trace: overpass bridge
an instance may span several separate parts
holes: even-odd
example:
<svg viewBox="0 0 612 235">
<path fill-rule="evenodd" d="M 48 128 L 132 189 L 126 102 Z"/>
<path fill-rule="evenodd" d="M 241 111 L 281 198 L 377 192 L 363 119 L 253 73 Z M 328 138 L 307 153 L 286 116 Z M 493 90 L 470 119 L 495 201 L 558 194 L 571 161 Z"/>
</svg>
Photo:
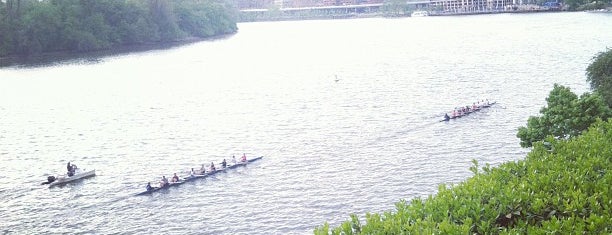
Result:
<svg viewBox="0 0 612 235">
<path fill-rule="evenodd" d="M 518 1 L 522 4 L 523 0 L 420 0 L 416 1 L 408 1 L 403 5 L 400 6 L 386 5 L 382 3 L 329 6 L 320 6 L 289 8 L 267 9 L 248 9 L 240 10 L 241 21 L 273 20 L 294 19 L 333 18 L 343 18 L 385 14 L 396 15 L 407 15 L 413 10 L 427 10 L 432 15 L 463 14 L 496 13 L 510 11 L 516 6 Z M 387 12 L 383 12 L 385 7 L 387 7 Z"/>
<path fill-rule="evenodd" d="M 382 15 L 384 4 L 380 3 L 375 3 L 373 4 L 361 4 L 349 5 L 327 6 L 298 7 L 292 8 L 262 9 L 246 9 L 240 10 L 241 21 L 258 21 L 258 19 L 269 20 L 298 19 L 327 18 L 343 18 L 376 15 Z M 426 9 L 429 7 L 430 1 L 411 1 L 406 5 L 413 9 Z M 409 12 L 402 12 L 404 14 L 409 14 Z"/>
</svg>

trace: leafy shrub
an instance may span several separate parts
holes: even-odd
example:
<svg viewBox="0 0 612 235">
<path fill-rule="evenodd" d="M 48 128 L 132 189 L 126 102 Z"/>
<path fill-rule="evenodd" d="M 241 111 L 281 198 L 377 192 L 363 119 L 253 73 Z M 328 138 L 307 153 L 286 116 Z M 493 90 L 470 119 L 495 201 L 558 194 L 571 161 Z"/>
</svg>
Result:
<svg viewBox="0 0 612 235">
<path fill-rule="evenodd" d="M 536 117 L 534 116 L 529 117 L 527 127 L 519 127 L 517 135 L 521 141 L 520 143 L 522 147 L 531 147 L 534 142 L 540 141 L 550 135 L 556 138 L 567 138 L 580 135 L 580 133 L 586 129 L 599 118 L 605 120 L 611 116 L 610 108 L 606 105 L 603 99 L 599 93 L 586 93 L 579 97 L 575 94 L 567 87 L 556 84 L 546 99 L 548 105 L 540 110 L 541 116 Z"/>
<path fill-rule="evenodd" d="M 612 233 L 612 186 L 612 119 L 606 122 L 598 121 L 580 136 L 569 140 L 560 140 L 549 137 L 545 140 L 550 144 L 538 142 L 524 160 L 506 163 L 496 168 L 485 167 L 478 169 L 477 162 L 472 170 L 476 174 L 464 182 L 451 186 L 441 185 L 437 194 L 426 199 L 415 198 L 409 202 L 399 201 L 394 212 L 367 214 L 365 218 L 365 224 L 361 224 L 358 217 L 351 214 L 351 220 L 344 222 L 338 227 L 330 229 L 328 223 L 314 230 L 314 234 L 375 234 L 608 234 Z"/>
<path fill-rule="evenodd" d="M 41 1 L 20 1 L 19 7 L 7 7 L 12 1 L 0 1 L 0 56 L 15 54 L 26 55 L 57 51 L 86 51 L 106 49 L 123 45 L 175 41 L 195 37 L 208 37 L 237 31 L 235 10 L 229 7 L 228 3 L 223 0 L 151 0 L 141 1 L 119 0 L 70 0 L 54 1 L 45 0 Z"/>
</svg>

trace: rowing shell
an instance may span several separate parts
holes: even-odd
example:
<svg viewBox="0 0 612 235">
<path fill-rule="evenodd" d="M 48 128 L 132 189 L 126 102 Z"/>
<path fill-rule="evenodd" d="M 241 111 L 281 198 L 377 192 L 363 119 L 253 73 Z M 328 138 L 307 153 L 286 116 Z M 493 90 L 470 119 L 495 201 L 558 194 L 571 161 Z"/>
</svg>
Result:
<svg viewBox="0 0 612 235">
<path fill-rule="evenodd" d="M 136 196 L 149 195 L 155 192 L 173 187 L 175 187 L 190 181 L 207 177 L 226 170 L 236 168 L 240 166 L 244 166 L 250 163 L 263 158 L 263 156 L 259 157 L 258 157 L 247 160 L 247 162 L 239 162 L 235 164 L 222 169 L 218 169 L 214 171 L 207 172 L 206 174 L 196 175 L 191 175 L 177 182 L 171 182 L 168 184 L 162 187 L 154 187 L 150 190 L 139 193 L 134 196 Z"/>
<path fill-rule="evenodd" d="M 439 122 L 441 122 L 448 121 L 454 119 L 463 117 L 475 112 L 477 112 L 486 108 L 488 108 L 497 103 L 495 102 L 489 103 L 491 104 L 481 106 L 480 108 L 472 111 L 470 111 L 458 116 L 451 117 L 448 119 L 444 119 Z"/>
</svg>

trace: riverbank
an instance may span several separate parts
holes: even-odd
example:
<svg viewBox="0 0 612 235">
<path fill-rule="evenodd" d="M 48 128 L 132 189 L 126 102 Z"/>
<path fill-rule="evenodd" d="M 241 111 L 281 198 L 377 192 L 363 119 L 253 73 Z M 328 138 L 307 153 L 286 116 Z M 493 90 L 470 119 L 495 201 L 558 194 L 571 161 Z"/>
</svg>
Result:
<svg viewBox="0 0 612 235">
<path fill-rule="evenodd" d="M 408 201 L 403 200 L 395 204 L 396 211 L 382 214 L 371 213 L 362 221 L 355 215 L 351 215 L 350 219 L 339 226 L 331 229 L 328 223 L 315 229 L 314 234 L 320 235 L 337 234 L 357 234 L 361 231 L 382 234 L 417 234 L 425 231 L 429 234 L 494 234 L 498 233 L 519 234 L 529 231 L 529 233 L 542 234 L 552 231 L 562 234 L 609 234 L 611 228 L 609 222 L 612 216 L 608 209 L 612 204 L 609 182 L 612 165 L 609 156 L 612 144 L 612 118 L 606 122 L 600 121 L 580 136 L 567 140 L 558 140 L 551 137 L 548 144 L 538 143 L 524 160 L 508 162 L 493 168 L 487 165 L 481 168 L 476 160 L 470 169 L 475 175 L 460 183 L 452 185 L 441 184 L 437 194 L 424 199 L 419 198 Z M 409 223 L 401 221 L 413 221 Z"/>
</svg>

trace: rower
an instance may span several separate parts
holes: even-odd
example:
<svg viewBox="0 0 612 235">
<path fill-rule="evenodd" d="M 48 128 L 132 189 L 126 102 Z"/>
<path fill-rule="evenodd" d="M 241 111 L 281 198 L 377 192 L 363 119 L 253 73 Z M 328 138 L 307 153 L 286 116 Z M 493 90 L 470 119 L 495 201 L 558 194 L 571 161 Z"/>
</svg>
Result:
<svg viewBox="0 0 612 235">
<path fill-rule="evenodd" d="M 216 171 L 216 169 L 213 162 L 211 162 L 210 167 L 210 171 L 214 171 L 212 172 Z"/>
<path fill-rule="evenodd" d="M 222 168 L 226 168 L 227 164 L 226 160 L 224 158 L 223 161 L 221 163 Z"/>
<path fill-rule="evenodd" d="M 153 189 L 149 181 L 146 186 L 146 190 L 149 191 L 151 191 Z"/>
<path fill-rule="evenodd" d="M 477 110 L 478 108 L 478 106 L 476 106 L 476 103 L 473 103 L 472 108 L 472 110 Z"/>
<path fill-rule="evenodd" d="M 160 187 L 163 187 L 169 184 L 167 178 L 164 176 L 162 176 L 162 178 L 160 182 Z"/>
<path fill-rule="evenodd" d="M 450 118 L 448 114 L 446 113 L 445 112 L 444 120 L 446 121 L 450 120 Z"/>
<path fill-rule="evenodd" d="M 175 183 L 179 181 L 179 178 L 175 172 L 172 178 L 172 182 Z"/>
<path fill-rule="evenodd" d="M 234 166 L 236 163 L 236 159 L 234 155 L 232 157 L 232 162 Z"/>
<path fill-rule="evenodd" d="M 204 175 L 206 171 L 205 168 L 206 168 L 204 164 L 203 163 L 200 170 L 200 174 Z"/>
<path fill-rule="evenodd" d="M 193 176 L 196 174 L 193 167 L 192 169 L 191 167 L 191 170 L 190 175 Z"/>
<path fill-rule="evenodd" d="M 241 159 L 241 162 L 246 162 L 247 160 L 246 155 L 244 152 L 243 155 Z"/>
</svg>

